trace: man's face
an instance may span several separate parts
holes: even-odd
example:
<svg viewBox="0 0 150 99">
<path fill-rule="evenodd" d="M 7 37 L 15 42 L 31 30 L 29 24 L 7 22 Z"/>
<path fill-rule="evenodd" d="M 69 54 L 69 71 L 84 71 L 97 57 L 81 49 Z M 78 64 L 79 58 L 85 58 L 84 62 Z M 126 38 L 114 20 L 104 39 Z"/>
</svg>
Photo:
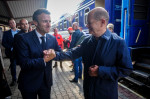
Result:
<svg viewBox="0 0 150 99">
<path fill-rule="evenodd" d="M 54 30 L 54 31 L 55 36 L 58 32 L 58 29 L 56 27 Z"/>
<path fill-rule="evenodd" d="M 89 28 L 89 33 L 95 36 L 96 38 L 101 30 L 101 21 L 100 20 L 96 20 L 91 16 L 89 14 L 87 21 L 88 23 L 87 24 L 88 30 Z"/>
<path fill-rule="evenodd" d="M 69 34 L 71 35 L 73 32 L 73 30 L 68 30 Z"/>
<path fill-rule="evenodd" d="M 43 14 L 38 15 L 38 22 L 35 21 L 35 24 L 38 32 L 42 34 L 48 33 L 50 31 L 51 25 L 51 19 L 49 14 L 41 13 Z"/>
<path fill-rule="evenodd" d="M 73 23 L 72 29 L 75 30 L 77 29 L 77 26 L 74 24 Z"/>
<path fill-rule="evenodd" d="M 111 27 L 107 28 L 113 33 L 113 29 Z"/>
<path fill-rule="evenodd" d="M 9 20 L 9 25 L 11 29 L 15 29 L 16 28 L 16 24 L 15 20 Z"/>
<path fill-rule="evenodd" d="M 20 28 L 24 31 L 28 31 L 29 27 L 28 21 L 24 19 L 22 21 L 21 19 Z"/>
</svg>

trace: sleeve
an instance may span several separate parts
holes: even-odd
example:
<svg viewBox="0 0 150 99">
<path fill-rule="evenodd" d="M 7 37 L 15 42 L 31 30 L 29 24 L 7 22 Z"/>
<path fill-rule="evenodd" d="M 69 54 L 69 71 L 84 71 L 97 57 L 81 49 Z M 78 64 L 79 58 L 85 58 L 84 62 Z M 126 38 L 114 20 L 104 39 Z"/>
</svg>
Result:
<svg viewBox="0 0 150 99">
<path fill-rule="evenodd" d="M 9 32 L 5 32 L 3 33 L 2 44 L 3 46 L 8 49 L 11 49 L 11 47 L 8 43 L 8 37 L 7 39 L 8 33 Z"/>
<path fill-rule="evenodd" d="M 19 41 L 17 41 L 16 46 L 17 56 L 16 57 L 17 61 L 20 66 L 22 70 L 28 70 L 35 69 L 33 70 L 41 69 L 45 69 L 45 64 L 43 58 L 31 58 L 31 54 L 33 53 L 30 53 L 31 48 L 30 50 L 29 45 L 27 41 L 27 39 L 26 41 L 24 37 L 23 39 L 23 35 L 19 35 L 20 37 Z"/>
<path fill-rule="evenodd" d="M 78 58 L 82 56 L 83 56 L 84 46 L 80 45 L 82 46 L 76 47 L 75 47 L 71 49 L 66 52 L 56 52 L 56 58 L 55 56 L 54 60 L 58 60 L 56 61 L 61 60 L 73 60 Z"/>
<path fill-rule="evenodd" d="M 99 69 L 98 74 L 100 78 L 105 79 L 109 79 L 114 81 L 118 79 L 120 77 L 125 77 L 127 76 L 132 72 L 133 68 L 130 56 L 128 50 L 127 46 L 126 45 L 124 40 L 121 40 L 117 50 L 117 55 L 116 66 L 106 66 L 108 67 L 104 66 L 99 66 Z"/>
</svg>

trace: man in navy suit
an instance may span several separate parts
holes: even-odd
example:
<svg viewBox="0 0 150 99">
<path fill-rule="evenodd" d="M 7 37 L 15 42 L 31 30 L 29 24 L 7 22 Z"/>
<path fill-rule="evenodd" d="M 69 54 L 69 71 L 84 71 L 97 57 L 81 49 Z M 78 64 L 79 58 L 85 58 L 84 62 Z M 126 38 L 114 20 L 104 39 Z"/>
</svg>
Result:
<svg viewBox="0 0 150 99">
<path fill-rule="evenodd" d="M 35 11 L 33 15 L 33 21 L 36 27 L 37 28 L 33 31 L 20 35 L 18 43 L 16 44 L 17 58 L 16 56 L 17 61 L 21 68 L 21 69 L 18 80 L 18 87 L 21 92 L 23 99 L 37 99 L 37 95 L 39 98 L 40 99 L 50 99 L 50 95 L 52 83 L 52 61 L 49 61 L 55 56 L 48 56 L 44 55 L 43 51 L 49 49 L 53 49 L 60 52 L 62 50 L 61 49 L 58 45 L 57 41 L 55 37 L 49 34 L 46 34 L 50 32 L 51 22 L 50 13 L 48 10 L 44 9 L 39 9 Z"/>
<path fill-rule="evenodd" d="M 19 38 L 20 39 L 18 35 L 21 35 L 25 33 L 28 33 L 29 27 L 28 21 L 27 20 L 23 18 L 24 19 L 21 19 L 19 23 L 20 25 L 20 29 L 21 29 L 16 35 L 15 33 L 14 40 L 13 47 L 14 45 L 13 49 L 14 47 L 13 54 L 14 52 L 14 57 L 16 57 L 17 52 L 16 51 L 16 47 L 15 49 L 17 42 L 18 40 L 19 42 Z M 17 60 L 16 63 L 18 66 Z"/>
<path fill-rule="evenodd" d="M 9 19 L 9 25 L 11 29 L 9 31 L 5 31 L 3 35 L 2 44 L 5 48 L 5 52 L 6 56 L 10 59 L 10 66 L 12 78 L 12 82 L 11 82 L 10 86 L 14 86 L 16 82 L 17 77 L 16 76 L 16 61 L 13 54 L 13 49 L 14 35 L 20 31 L 16 28 L 16 23 L 14 19 L 10 18 L 12 19 Z"/>
<path fill-rule="evenodd" d="M 108 23 L 109 17 L 108 13 L 104 8 L 100 7 L 96 8 L 95 8 L 88 13 L 87 20 L 87 26 L 91 35 L 86 38 L 85 39 L 81 44 L 81 45 L 68 51 L 69 52 L 61 53 L 57 52 L 56 55 L 56 60 L 69 59 L 74 59 L 78 58 L 82 56 L 83 61 L 84 65 L 84 80 L 83 84 L 84 94 L 85 99 L 117 99 L 118 97 L 118 80 L 120 77 L 124 77 L 129 75 L 132 72 L 133 68 L 128 50 L 128 49 L 124 40 L 117 35 L 113 33 L 112 33 L 106 28 Z"/>
</svg>

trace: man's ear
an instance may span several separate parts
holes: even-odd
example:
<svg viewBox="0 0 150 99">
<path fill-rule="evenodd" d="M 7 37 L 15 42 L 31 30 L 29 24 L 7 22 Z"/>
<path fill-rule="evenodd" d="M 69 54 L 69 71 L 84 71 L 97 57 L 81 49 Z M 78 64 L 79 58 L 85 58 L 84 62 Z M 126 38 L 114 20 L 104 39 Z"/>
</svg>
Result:
<svg viewBox="0 0 150 99">
<path fill-rule="evenodd" d="M 106 20 L 104 19 L 100 19 L 102 20 L 102 24 L 106 24 Z"/>
<path fill-rule="evenodd" d="M 104 25 L 108 25 L 106 23 L 106 20 L 105 19 L 101 19 L 102 26 Z"/>
<path fill-rule="evenodd" d="M 36 27 L 38 23 L 38 22 L 34 20 L 33 22 Z"/>
</svg>

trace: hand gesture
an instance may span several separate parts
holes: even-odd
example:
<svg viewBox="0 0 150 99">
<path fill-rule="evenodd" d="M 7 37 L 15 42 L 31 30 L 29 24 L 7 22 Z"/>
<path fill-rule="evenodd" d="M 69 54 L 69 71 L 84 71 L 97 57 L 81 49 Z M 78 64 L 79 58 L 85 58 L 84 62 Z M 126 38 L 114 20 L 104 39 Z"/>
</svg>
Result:
<svg viewBox="0 0 150 99">
<path fill-rule="evenodd" d="M 98 75 L 98 69 L 99 67 L 97 65 L 93 65 L 89 67 L 89 75 L 93 77 L 99 76 Z"/>
<path fill-rule="evenodd" d="M 45 50 L 43 51 L 44 55 L 44 62 L 47 62 L 51 60 L 56 57 L 55 51 L 52 49 L 47 49 L 49 50 Z"/>
</svg>

